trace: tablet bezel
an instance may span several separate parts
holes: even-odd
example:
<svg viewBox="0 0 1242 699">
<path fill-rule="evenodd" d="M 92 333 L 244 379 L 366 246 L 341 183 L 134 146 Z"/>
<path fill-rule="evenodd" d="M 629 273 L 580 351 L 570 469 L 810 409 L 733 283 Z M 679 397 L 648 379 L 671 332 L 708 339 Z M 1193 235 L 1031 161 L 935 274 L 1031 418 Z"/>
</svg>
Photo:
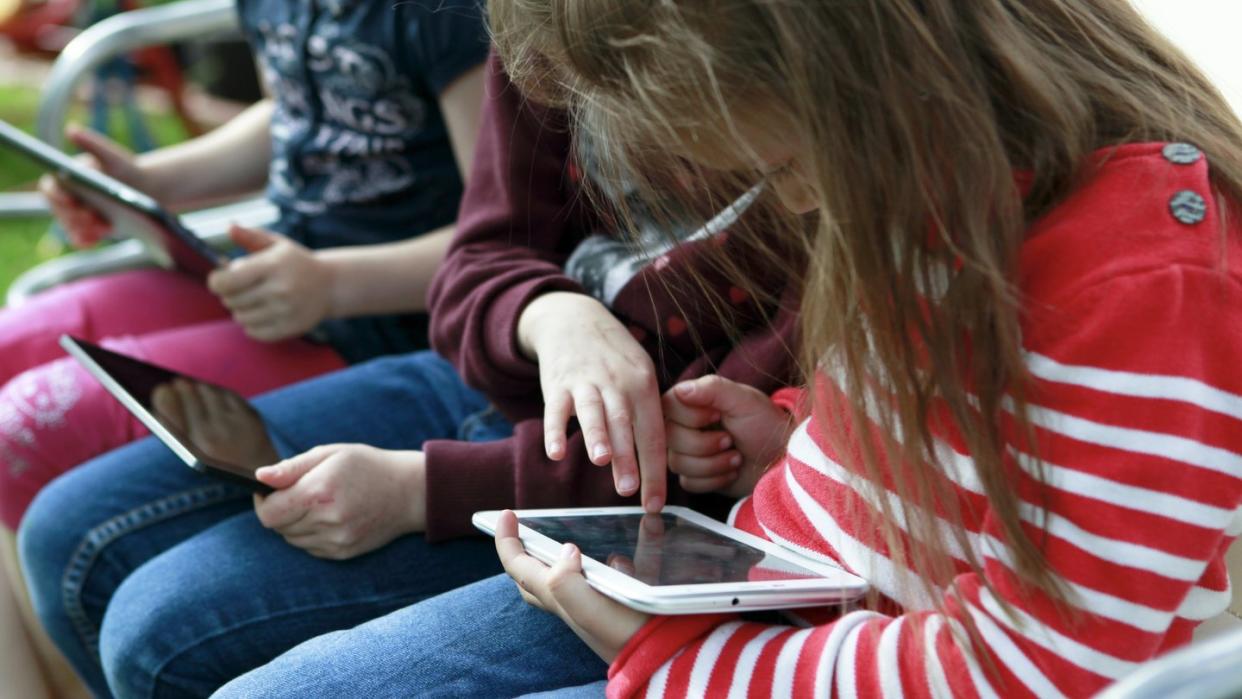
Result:
<svg viewBox="0 0 1242 699">
<path fill-rule="evenodd" d="M 817 579 L 669 585 L 650 585 L 586 555 L 582 557 L 584 574 L 593 587 L 607 596 L 629 607 L 651 614 L 670 615 L 733 611 L 751 611 L 811 607 L 844 603 L 864 595 L 869 587 L 866 581 L 844 570 L 803 556 L 684 507 L 668 506 L 662 511 L 678 516 L 691 523 L 759 550 L 766 554 L 825 576 Z M 641 507 L 600 507 L 515 510 L 519 523 L 519 537 L 531 555 L 550 566 L 557 560 L 562 544 L 522 524 L 523 517 L 574 517 L 645 514 Z M 475 527 L 494 536 L 500 510 L 475 512 L 472 520 Z"/>
<path fill-rule="evenodd" d="M 204 278 L 224 261 L 210 246 L 182 224 L 176 216 L 166 210 L 152 197 L 104 173 L 85 166 L 67 154 L 28 134 L 4 120 L 0 120 L 0 143 L 10 146 L 61 180 L 66 187 L 92 205 L 102 209 L 119 206 L 143 218 L 156 231 L 151 235 L 139 235 L 148 246 L 159 248 L 153 253 L 164 266 L 172 266 L 195 277 Z M 152 235 L 159 240 L 147 239 Z"/>
<path fill-rule="evenodd" d="M 61 335 L 59 345 L 103 386 L 107 392 L 140 421 L 155 436 L 189 467 L 202 474 L 220 478 L 244 486 L 261 494 L 272 492 L 271 488 L 256 480 L 247 478 L 231 471 L 214 466 L 199 459 L 189 447 L 157 418 L 118 381 L 101 366 L 82 346 L 85 342 L 68 335 Z M 162 369 L 170 374 L 181 375 L 171 370 Z M 143 363 L 131 357 L 126 357 L 132 361 Z"/>
</svg>

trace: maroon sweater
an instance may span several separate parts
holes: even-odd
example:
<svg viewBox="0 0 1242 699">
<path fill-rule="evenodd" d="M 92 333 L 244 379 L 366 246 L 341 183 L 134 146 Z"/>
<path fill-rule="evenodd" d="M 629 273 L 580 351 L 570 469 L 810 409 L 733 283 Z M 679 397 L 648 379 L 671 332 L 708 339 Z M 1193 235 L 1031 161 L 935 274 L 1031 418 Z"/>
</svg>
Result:
<svg viewBox="0 0 1242 699">
<path fill-rule="evenodd" d="M 598 233 L 601 224 L 583 209 L 570 162 L 570 138 L 563 113 L 539 108 L 524 99 L 508 81 L 494 54 L 488 62 L 487 93 L 473 167 L 459 215 L 457 234 L 430 289 L 432 346 L 456 366 L 467 384 L 486 393 L 497 408 L 516 424 L 513 437 L 485 444 L 436 439 L 425 444 L 427 476 L 427 538 L 436 541 L 472 533 L 470 517 L 474 510 L 626 504 L 614 491 L 611 470 L 590 464 L 580 433 L 570 434 L 567 457 L 558 463 L 548 459 L 544 451 L 541 395 L 537 365 L 519 353 L 515 331 L 520 312 L 533 297 L 552 291 L 584 292 L 580 284 L 565 274 L 564 262 L 589 233 Z M 611 309 L 651 354 L 663 389 L 677 381 L 713 373 L 769 391 L 792 381 L 796 290 L 785 288 L 790 270 L 755 275 L 762 288 L 779 290 L 780 308 L 759 308 L 739 289 L 731 286 L 699 250 L 701 245 L 733 245 L 726 235 L 678 246 L 638 273 L 613 299 Z M 721 329 L 717 314 L 686 270 L 716 286 L 737 312 L 733 333 Z M 670 485 L 670 503 L 688 501 L 673 481 Z"/>
</svg>

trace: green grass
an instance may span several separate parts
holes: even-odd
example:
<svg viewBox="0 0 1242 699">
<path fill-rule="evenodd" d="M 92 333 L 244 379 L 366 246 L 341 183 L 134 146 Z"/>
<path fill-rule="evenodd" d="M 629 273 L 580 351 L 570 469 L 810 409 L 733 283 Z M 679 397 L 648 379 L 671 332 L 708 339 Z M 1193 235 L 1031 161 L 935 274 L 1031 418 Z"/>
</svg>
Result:
<svg viewBox="0 0 1242 699">
<path fill-rule="evenodd" d="M 41 262 L 63 253 L 64 246 L 47 234 L 51 219 L 44 217 L 13 219 L 0 218 L 0 305 L 7 289 L 18 275 Z M 38 91 L 32 88 L 0 85 L 0 118 L 28 131 L 33 130 L 39 97 Z M 8 150 L 0 149 L 0 191 L 21 191 L 34 189 L 40 170 L 26 160 Z M 186 138 L 186 134 L 176 117 L 168 114 L 148 115 L 147 124 L 156 142 L 164 145 L 178 142 Z M 114 109 L 108 132 L 125 144 L 130 140 L 120 113 Z M 70 121 L 85 122 L 85 110 L 80 107 L 71 112 Z"/>
<path fill-rule="evenodd" d="M 17 275 L 44 260 L 59 254 L 59 246 L 39 243 L 48 229 L 50 220 L 46 218 L 24 218 L 20 219 L 0 219 L 0 298 Z M 27 88 L 0 86 L 0 117 L 30 131 L 34 123 L 38 97 L 37 91 Z M 26 160 L 7 150 L 0 150 L 0 191 L 30 189 L 38 175 L 38 169 Z"/>
</svg>

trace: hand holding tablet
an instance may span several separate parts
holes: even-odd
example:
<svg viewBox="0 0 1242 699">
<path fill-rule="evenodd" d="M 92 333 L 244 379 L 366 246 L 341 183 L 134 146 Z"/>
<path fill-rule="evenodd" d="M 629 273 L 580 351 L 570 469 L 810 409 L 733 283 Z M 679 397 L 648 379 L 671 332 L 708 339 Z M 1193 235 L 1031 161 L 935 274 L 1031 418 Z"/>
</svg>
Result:
<svg viewBox="0 0 1242 699">
<path fill-rule="evenodd" d="M 140 239 L 162 267 L 178 270 L 203 280 L 225 260 L 152 198 L 117 179 L 92 168 L 5 122 L 0 119 L 0 143 L 21 154 L 53 174 L 70 193 L 93 208 L 110 221 L 116 232 Z"/>
<path fill-rule="evenodd" d="M 652 614 L 684 614 L 793 608 L 841 603 L 862 596 L 869 587 L 865 581 L 841 569 L 806 559 L 747 533 L 682 507 L 666 507 L 661 514 L 647 514 L 638 507 L 518 510 L 519 537 L 529 555 L 549 565 L 558 560 L 563 544 L 574 543 L 582 552 L 583 575 L 594 589 L 630 608 Z M 479 529 L 495 535 L 501 512 L 476 512 L 474 522 Z"/>
<path fill-rule="evenodd" d="M 60 225 L 73 247 L 81 249 L 92 247 L 113 235 L 113 225 L 101 212 L 73 193 L 72 189 L 53 173 L 46 173 L 38 180 L 38 190 L 46 198 L 53 216 Z M 159 201 L 159 198 L 146 182 L 134 154 L 104 135 L 91 130 L 71 125 L 65 129 L 65 138 L 82 152 L 74 158 L 88 167 L 118 180 L 140 191 L 147 192 Z"/>
</svg>

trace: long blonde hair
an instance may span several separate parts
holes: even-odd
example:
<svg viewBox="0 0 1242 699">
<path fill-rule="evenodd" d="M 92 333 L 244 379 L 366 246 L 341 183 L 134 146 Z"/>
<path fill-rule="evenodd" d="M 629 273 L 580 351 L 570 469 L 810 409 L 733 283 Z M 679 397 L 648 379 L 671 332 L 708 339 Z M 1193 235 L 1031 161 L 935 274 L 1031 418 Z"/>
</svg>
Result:
<svg viewBox="0 0 1242 699">
<path fill-rule="evenodd" d="M 806 269 L 785 258 L 776 262 L 803 276 L 802 343 L 807 376 L 831 363 L 846 397 L 845 419 L 828 428 L 875 419 L 884 435 L 880 446 L 842 447 L 841 457 L 880 493 L 887 483 L 898 498 L 874 498 L 889 556 L 916 571 L 929 588 L 952 580 L 954 550 L 979 571 L 950 482 L 939 474 L 935 434 L 941 426 L 955 430 L 969 450 L 1020 581 L 1058 601 L 1068 599 L 1034 539 L 1023 529 L 1012 449 L 1034 455 L 1015 270 L 1025 230 L 1074 188 L 1094 150 L 1133 141 L 1187 141 L 1209 153 L 1217 196 L 1242 200 L 1242 128 L 1218 92 L 1189 61 L 1123 0 L 490 0 L 494 38 L 513 81 L 536 98 L 568 107 L 579 129 L 590 131 L 606 171 L 635 183 L 656 202 L 672 190 L 665 175 L 688 167 L 678 154 L 706 144 L 738 150 L 738 124 L 758 111 L 770 116 L 771 137 L 794 138 L 821 207 L 809 234 L 804 220 L 785 217 L 790 239 L 804 246 Z M 952 523 L 949 540 L 916 532 L 938 532 L 937 514 Z M 757 172 L 737 172 L 730 193 L 756 180 Z M 1014 179 L 1017 172 L 1029 173 L 1022 192 Z M 879 395 L 886 410 L 867 405 Z"/>
</svg>

